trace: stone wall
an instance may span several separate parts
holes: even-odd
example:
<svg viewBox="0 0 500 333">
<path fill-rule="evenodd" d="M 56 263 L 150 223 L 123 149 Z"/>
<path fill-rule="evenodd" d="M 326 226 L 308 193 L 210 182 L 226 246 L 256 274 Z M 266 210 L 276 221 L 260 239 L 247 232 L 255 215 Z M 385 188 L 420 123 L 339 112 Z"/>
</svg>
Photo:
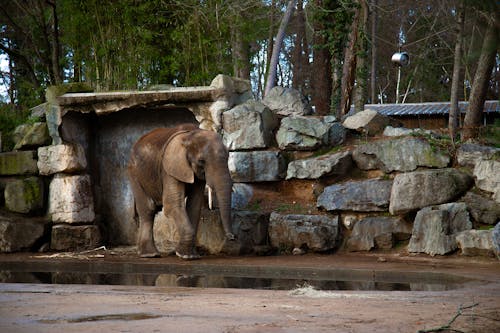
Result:
<svg viewBox="0 0 500 333">
<path fill-rule="evenodd" d="M 397 128 L 397 123 L 368 109 L 340 122 L 331 116 L 314 116 L 308 102 L 294 90 L 277 86 L 263 101 L 252 100 L 249 84 L 220 75 L 210 86 L 194 89 L 189 101 L 189 89 L 140 93 L 112 94 L 66 93 L 59 97 L 52 96 L 44 109 L 47 116 L 46 137 L 41 142 L 18 145 L 16 152 L 0 153 L 0 181 L 5 209 L 15 213 L 42 217 L 42 231 L 29 246 L 2 246 L 1 251 L 31 249 L 45 238 L 53 250 L 71 250 L 94 247 L 100 244 L 120 245 L 134 244 L 137 226 L 134 220 L 133 200 L 125 172 L 131 146 L 140 136 L 154 127 L 173 126 L 182 122 L 198 123 L 201 127 L 219 132 L 230 152 L 228 165 L 235 185 L 233 189 L 233 209 L 236 229 L 240 243 L 237 249 L 226 249 L 218 214 L 204 207 L 197 239 L 200 250 L 209 253 L 227 252 L 264 254 L 278 251 L 299 254 L 308 251 L 355 251 L 386 250 L 397 246 L 405 251 L 444 255 L 458 250 L 465 255 L 494 255 L 499 249 L 498 229 L 500 193 L 498 149 L 470 144 L 462 145 L 454 156 L 449 153 L 435 134 Z M 163 213 L 158 213 L 155 225 L 155 239 L 161 252 L 171 252 L 177 233 Z M 25 193 L 40 193 L 41 198 L 14 204 L 12 197 L 32 198 L 32 195 L 17 195 Z M 2 217 L 2 230 L 16 228 L 17 224 Z M 309 208 L 297 213 L 301 204 Z M 272 195 L 262 196 L 263 188 Z"/>
</svg>

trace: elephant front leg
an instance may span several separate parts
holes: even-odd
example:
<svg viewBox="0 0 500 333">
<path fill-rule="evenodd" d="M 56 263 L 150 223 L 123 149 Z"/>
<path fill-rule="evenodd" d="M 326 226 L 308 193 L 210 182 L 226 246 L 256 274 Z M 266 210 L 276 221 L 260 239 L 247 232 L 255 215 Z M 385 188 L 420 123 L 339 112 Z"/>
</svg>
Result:
<svg viewBox="0 0 500 333">
<path fill-rule="evenodd" d="M 200 257 L 194 252 L 194 240 L 196 232 L 196 229 L 191 222 L 186 205 L 186 193 L 185 184 L 170 178 L 166 178 L 164 184 L 163 201 L 164 213 L 172 218 L 175 224 L 177 232 L 179 236 L 179 241 L 176 247 L 176 255 L 183 259 L 196 259 Z"/>
</svg>

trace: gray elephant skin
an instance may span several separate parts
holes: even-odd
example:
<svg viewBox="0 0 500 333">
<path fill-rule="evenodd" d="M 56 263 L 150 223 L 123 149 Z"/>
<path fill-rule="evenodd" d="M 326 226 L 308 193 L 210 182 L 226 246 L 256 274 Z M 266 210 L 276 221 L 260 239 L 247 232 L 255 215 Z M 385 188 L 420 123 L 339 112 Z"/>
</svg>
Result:
<svg viewBox="0 0 500 333">
<path fill-rule="evenodd" d="M 231 195 L 232 183 L 227 164 L 228 153 L 219 135 L 213 131 L 203 130 L 191 124 L 185 124 L 170 128 L 158 128 L 142 136 L 135 144 L 132 149 L 128 166 L 128 173 L 135 202 L 135 208 L 139 219 L 138 252 L 141 257 L 156 257 L 160 255 L 154 243 L 153 234 L 154 215 L 162 205 L 165 215 L 170 215 L 175 222 L 179 237 L 179 242 L 176 248 L 176 254 L 183 259 L 194 259 L 199 257 L 195 248 L 195 239 L 202 206 L 204 199 L 204 190 L 206 185 L 215 190 L 223 227 L 227 240 L 234 241 L 235 237 L 232 230 L 231 203 Z"/>
</svg>

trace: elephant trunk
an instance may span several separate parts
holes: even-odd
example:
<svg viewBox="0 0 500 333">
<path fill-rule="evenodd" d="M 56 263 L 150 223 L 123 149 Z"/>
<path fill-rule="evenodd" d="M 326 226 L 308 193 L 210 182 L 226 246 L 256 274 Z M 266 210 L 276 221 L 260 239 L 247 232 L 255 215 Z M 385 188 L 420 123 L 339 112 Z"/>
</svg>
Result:
<svg viewBox="0 0 500 333">
<path fill-rule="evenodd" d="M 207 177 L 208 184 L 211 188 L 215 190 L 216 195 L 217 199 L 217 203 L 219 207 L 223 228 L 225 233 L 226 239 L 230 240 L 234 240 L 235 238 L 232 227 L 231 201 L 232 191 L 232 181 L 228 170 L 225 170 L 225 172 L 221 172 L 220 169 L 214 175 L 213 177 Z"/>
</svg>

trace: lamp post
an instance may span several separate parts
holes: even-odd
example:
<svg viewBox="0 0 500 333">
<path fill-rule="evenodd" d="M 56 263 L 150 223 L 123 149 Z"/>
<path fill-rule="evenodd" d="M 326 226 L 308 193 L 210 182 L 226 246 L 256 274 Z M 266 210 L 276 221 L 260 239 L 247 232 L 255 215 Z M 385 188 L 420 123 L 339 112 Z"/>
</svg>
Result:
<svg viewBox="0 0 500 333">
<path fill-rule="evenodd" d="M 405 67 L 409 65 L 410 61 L 410 59 L 408 53 L 404 52 L 397 52 L 392 55 L 391 61 L 398 67 L 398 74 L 396 92 L 396 104 L 400 103 L 399 102 L 399 93 L 401 74 L 401 67 Z"/>
</svg>

